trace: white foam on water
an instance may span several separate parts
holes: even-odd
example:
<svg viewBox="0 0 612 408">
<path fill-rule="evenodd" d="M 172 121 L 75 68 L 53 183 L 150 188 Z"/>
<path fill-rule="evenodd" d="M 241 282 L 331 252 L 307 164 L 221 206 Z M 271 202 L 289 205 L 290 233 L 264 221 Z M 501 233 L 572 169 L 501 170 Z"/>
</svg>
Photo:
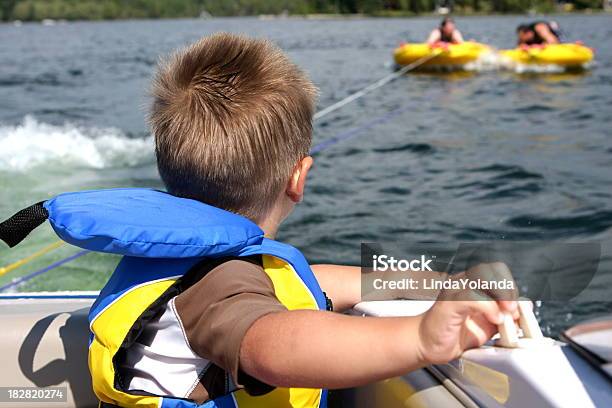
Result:
<svg viewBox="0 0 612 408">
<path fill-rule="evenodd" d="M 519 64 L 514 65 L 514 71 L 519 74 L 528 73 L 562 73 L 566 71 L 566 68 L 562 66 L 553 64 Z"/>
<path fill-rule="evenodd" d="M 464 69 L 470 71 L 482 72 L 491 71 L 511 71 L 519 74 L 540 73 L 544 74 L 551 73 L 562 73 L 568 71 L 568 67 L 554 64 L 526 64 L 518 63 L 494 51 L 484 53 L 475 61 L 464 65 Z M 593 64 L 586 64 L 581 67 L 585 69 L 590 68 Z M 570 67 L 575 69 L 578 67 Z"/>
<path fill-rule="evenodd" d="M 491 51 L 482 53 L 478 59 L 472 62 L 465 65 L 465 69 L 469 71 L 483 72 L 499 70 L 505 67 L 506 62 L 497 52 Z"/>
<path fill-rule="evenodd" d="M 128 166 L 134 166 L 152 158 L 154 147 L 152 137 L 142 138 L 129 138 L 118 128 L 106 128 L 84 127 L 69 123 L 60 126 L 39 122 L 32 116 L 26 116 L 20 124 L 12 126 L 8 125 L 0 125 L 0 171 L 10 171 L 21 172 L 31 168 L 53 162 L 60 162 L 63 166 L 70 165 L 84 166 L 94 168 L 102 168 L 121 165 Z"/>
</svg>

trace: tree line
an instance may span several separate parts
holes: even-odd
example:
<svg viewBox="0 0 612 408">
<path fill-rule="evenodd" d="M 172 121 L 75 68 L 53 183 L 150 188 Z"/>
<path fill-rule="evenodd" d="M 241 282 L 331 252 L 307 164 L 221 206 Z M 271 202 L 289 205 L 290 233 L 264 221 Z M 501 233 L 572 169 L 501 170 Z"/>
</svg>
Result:
<svg viewBox="0 0 612 408">
<path fill-rule="evenodd" d="M 454 12 L 463 13 L 517 13 L 529 11 L 549 12 L 558 9 L 561 1 L 566 9 L 602 9 L 603 0 L 4 0 L 0 0 L 0 11 L 2 20 L 39 21 L 45 19 L 88 20 L 141 18 L 162 18 L 195 17 L 204 15 L 221 16 L 240 16 L 266 14 L 303 14 L 330 13 L 344 14 L 361 13 L 371 15 L 405 15 L 431 12 L 440 7 L 445 7 Z"/>
</svg>

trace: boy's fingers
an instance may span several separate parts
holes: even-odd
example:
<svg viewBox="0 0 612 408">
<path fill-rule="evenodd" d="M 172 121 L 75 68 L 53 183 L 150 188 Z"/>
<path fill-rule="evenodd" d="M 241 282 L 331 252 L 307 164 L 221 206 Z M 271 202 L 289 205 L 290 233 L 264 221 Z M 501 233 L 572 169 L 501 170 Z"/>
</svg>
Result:
<svg viewBox="0 0 612 408">
<path fill-rule="evenodd" d="M 471 315 L 478 313 L 482 313 L 491 324 L 495 325 L 503 323 L 503 314 L 509 313 L 515 321 L 520 318 L 517 301 L 497 301 L 493 299 L 486 294 L 479 291 L 471 290 L 461 290 L 459 291 L 450 291 L 445 293 L 441 293 L 439 300 L 443 299 L 452 303 L 456 303 L 455 310 L 461 314 L 466 318 Z"/>
<path fill-rule="evenodd" d="M 472 299 L 468 301 L 456 301 L 450 302 L 455 304 L 456 311 L 466 319 L 474 315 L 481 314 L 487 319 L 487 321 L 494 325 L 500 324 L 503 320 L 503 315 L 497 302 L 478 292 L 471 291 L 474 292 L 468 296 Z"/>
<path fill-rule="evenodd" d="M 491 323 L 495 325 L 502 323 L 504 318 L 502 313 L 497 302 L 493 301 L 477 301 L 475 302 L 471 302 L 472 306 L 471 305 L 472 311 L 482 313 L 487 319 Z"/>
<path fill-rule="evenodd" d="M 515 301 L 498 301 L 501 312 L 510 313 L 515 321 L 517 319 L 521 316 L 520 315 L 518 307 L 518 303 Z"/>
<path fill-rule="evenodd" d="M 466 321 L 466 326 L 471 334 L 467 340 L 466 349 L 478 347 L 485 343 L 495 334 L 497 333 L 497 325 L 492 324 L 482 315 L 477 315 L 470 318 Z"/>
</svg>

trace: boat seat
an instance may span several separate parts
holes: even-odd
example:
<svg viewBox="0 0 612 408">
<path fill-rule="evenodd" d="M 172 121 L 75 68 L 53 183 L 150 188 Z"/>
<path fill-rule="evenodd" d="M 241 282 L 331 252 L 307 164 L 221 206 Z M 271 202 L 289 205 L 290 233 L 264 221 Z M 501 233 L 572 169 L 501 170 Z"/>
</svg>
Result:
<svg viewBox="0 0 612 408">
<path fill-rule="evenodd" d="M 85 408 L 98 406 L 98 401 L 93 393 L 87 364 L 88 332 L 87 313 L 92 303 L 92 299 L 67 299 L 14 299 L 0 300 L 0 325 L 2 332 L 0 339 L 0 367 L 0 383 L 2 387 L 62 387 L 64 401 L 56 402 L 44 400 L 21 402 L 0 402 L 0 408 L 18 406 L 23 408 L 38 407 L 70 407 Z M 1 400 L 6 401 L 7 396 L 3 395 Z"/>
</svg>

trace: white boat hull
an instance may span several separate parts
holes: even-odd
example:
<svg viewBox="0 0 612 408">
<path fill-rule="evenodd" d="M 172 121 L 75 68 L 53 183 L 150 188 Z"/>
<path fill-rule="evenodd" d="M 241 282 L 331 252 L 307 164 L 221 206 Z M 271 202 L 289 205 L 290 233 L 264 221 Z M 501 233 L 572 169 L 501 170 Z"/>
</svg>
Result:
<svg viewBox="0 0 612 408">
<path fill-rule="evenodd" d="M 564 343 L 556 341 L 526 343 L 525 347 L 511 349 L 489 345 L 468 351 L 458 360 L 448 364 L 429 367 L 421 371 L 427 371 L 465 406 L 502 406 L 510 408 L 539 407 L 612 407 L 612 382 L 600 371 L 578 355 L 571 347 Z M 353 313 L 365 316 L 413 316 L 424 312 L 434 303 L 423 301 L 362 302 L 353 309 Z M 407 375 L 401 380 L 417 394 L 427 391 Z M 410 404 L 410 395 L 403 406 L 420 406 Z"/>
<path fill-rule="evenodd" d="M 13 294 L 13 299 L 0 298 L 0 325 L 3 329 L 0 335 L 0 347 L 3 351 L 0 355 L 0 384 L 4 387 L 65 387 L 65 401 L 58 403 L 42 399 L 23 402 L 0 402 L 0 407 L 16 407 L 29 408 L 33 407 L 50 408 L 54 406 L 83 408 L 90 407 L 97 407 L 98 402 L 93 393 L 87 364 L 88 332 L 87 314 L 94 299 L 77 297 L 39 298 L 20 298 L 18 294 Z"/>
<path fill-rule="evenodd" d="M 462 358 L 449 364 L 435 366 L 342 393 L 342 406 L 367 407 L 535 407 L 612 407 L 612 382 L 563 342 L 553 342 L 534 347 L 510 349 L 488 346 L 466 352 Z M 87 314 L 96 293 L 80 293 L 16 294 L 0 296 L 0 324 L 3 329 L 0 339 L 0 346 L 3 351 L 0 355 L 0 384 L 5 387 L 65 387 L 66 399 L 60 404 L 42 400 L 18 403 L 20 407 L 97 407 L 97 400 L 93 394 L 87 364 L 88 331 Z M 367 302 L 357 305 L 353 310 L 353 314 L 369 316 L 404 316 L 421 314 L 431 306 L 431 301 L 394 301 L 390 302 Z M 13 407 L 16 403 L 0 402 L 0 407 Z"/>
</svg>

